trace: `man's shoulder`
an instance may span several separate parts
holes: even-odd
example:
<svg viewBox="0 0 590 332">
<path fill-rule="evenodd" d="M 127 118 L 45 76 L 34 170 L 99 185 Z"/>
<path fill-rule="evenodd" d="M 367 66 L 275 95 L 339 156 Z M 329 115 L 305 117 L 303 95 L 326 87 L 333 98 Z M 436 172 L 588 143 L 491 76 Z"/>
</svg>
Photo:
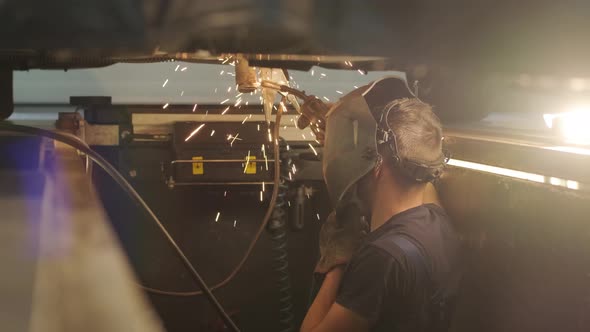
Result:
<svg viewBox="0 0 590 332">
<path fill-rule="evenodd" d="M 425 204 L 394 217 L 389 221 L 383 225 L 383 229 L 370 235 L 366 244 L 369 247 L 377 248 L 382 251 L 386 252 L 395 259 L 405 255 L 408 248 L 413 249 L 417 247 L 421 252 L 425 254 L 444 243 L 455 241 L 455 235 L 449 217 L 441 207 L 433 204 Z M 410 240 L 410 244 L 406 243 Z"/>
</svg>

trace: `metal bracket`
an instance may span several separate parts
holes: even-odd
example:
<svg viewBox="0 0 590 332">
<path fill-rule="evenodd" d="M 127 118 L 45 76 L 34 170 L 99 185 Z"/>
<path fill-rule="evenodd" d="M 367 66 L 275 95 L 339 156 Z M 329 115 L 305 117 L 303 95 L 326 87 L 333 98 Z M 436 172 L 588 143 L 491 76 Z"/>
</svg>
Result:
<svg viewBox="0 0 590 332">
<path fill-rule="evenodd" d="M 214 159 L 192 160 L 172 160 L 169 165 L 171 170 L 169 177 L 164 176 L 166 183 L 170 189 L 172 189 L 177 186 L 191 186 L 214 185 L 253 185 L 272 184 L 272 181 L 268 182 L 227 182 L 176 182 L 174 175 L 173 166 L 176 164 L 190 164 L 213 163 L 247 163 L 246 157 L 245 159 Z M 276 161 L 273 159 L 268 159 L 264 162 L 273 163 Z M 161 170 L 164 172 L 164 169 Z"/>
</svg>

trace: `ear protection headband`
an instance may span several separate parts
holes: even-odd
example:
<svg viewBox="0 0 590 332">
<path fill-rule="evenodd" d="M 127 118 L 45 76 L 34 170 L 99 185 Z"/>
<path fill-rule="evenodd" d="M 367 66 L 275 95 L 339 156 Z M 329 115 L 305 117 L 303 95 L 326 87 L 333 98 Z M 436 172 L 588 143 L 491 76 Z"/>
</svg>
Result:
<svg viewBox="0 0 590 332">
<path fill-rule="evenodd" d="M 390 112 L 399 110 L 399 104 L 395 104 L 383 110 L 378 124 L 377 133 L 377 142 L 379 146 L 386 144 L 389 148 L 394 166 L 400 170 L 404 175 L 418 182 L 430 182 L 435 180 L 441 176 L 444 168 L 450 158 L 448 151 L 443 151 L 440 157 L 433 161 L 427 163 L 400 157 L 395 132 L 391 129 L 387 120 L 389 117 Z"/>
</svg>

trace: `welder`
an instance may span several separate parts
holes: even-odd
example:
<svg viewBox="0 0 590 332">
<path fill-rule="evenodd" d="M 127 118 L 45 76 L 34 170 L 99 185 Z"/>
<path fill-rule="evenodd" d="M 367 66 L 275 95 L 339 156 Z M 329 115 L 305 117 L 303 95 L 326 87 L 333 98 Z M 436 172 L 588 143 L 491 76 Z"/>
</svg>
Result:
<svg viewBox="0 0 590 332">
<path fill-rule="evenodd" d="M 302 324 L 301 331 L 446 331 L 449 327 L 454 298 L 459 278 L 458 239 L 447 215 L 441 206 L 428 197 L 433 187 L 430 183 L 439 178 L 448 159 L 442 148 L 442 131 L 440 122 L 430 105 L 419 100 L 408 87 L 404 75 L 388 77 L 352 91 L 329 109 L 326 119 L 325 140 L 323 163 L 324 178 L 335 210 L 324 224 L 320 232 L 320 259 L 315 270 L 316 276 L 323 280 Z"/>
</svg>

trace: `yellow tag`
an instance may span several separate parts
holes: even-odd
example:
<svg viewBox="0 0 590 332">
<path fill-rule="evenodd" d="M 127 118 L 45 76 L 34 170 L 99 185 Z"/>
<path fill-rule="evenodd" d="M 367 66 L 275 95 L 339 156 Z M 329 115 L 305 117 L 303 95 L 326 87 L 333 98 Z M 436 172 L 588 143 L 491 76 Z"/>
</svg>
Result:
<svg viewBox="0 0 590 332">
<path fill-rule="evenodd" d="M 255 156 L 249 156 L 246 167 L 245 172 L 247 174 L 256 174 L 256 162 L 254 162 L 252 161 L 257 159 L 256 158 Z"/>
<path fill-rule="evenodd" d="M 204 174 L 204 170 L 203 163 L 192 163 L 192 174 L 195 175 L 200 175 Z M 192 160 L 203 160 L 203 158 L 202 156 L 198 156 L 196 157 L 192 157 Z"/>
</svg>

